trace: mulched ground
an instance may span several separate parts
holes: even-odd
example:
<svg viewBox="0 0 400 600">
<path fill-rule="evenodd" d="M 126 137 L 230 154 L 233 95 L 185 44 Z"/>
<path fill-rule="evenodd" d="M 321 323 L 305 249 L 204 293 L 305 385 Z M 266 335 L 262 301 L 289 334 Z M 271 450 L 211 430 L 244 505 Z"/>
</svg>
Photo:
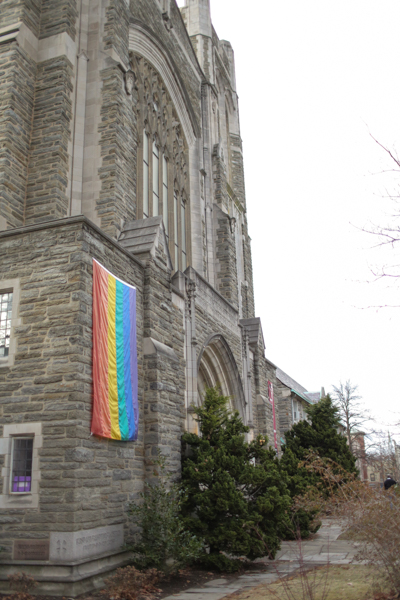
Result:
<svg viewBox="0 0 400 600">
<path fill-rule="evenodd" d="M 172 595 L 177 595 L 188 588 L 201 587 L 208 581 L 223 578 L 229 581 L 233 581 L 241 574 L 247 574 L 265 571 L 265 565 L 262 563 L 252 563 L 240 572 L 232 574 L 224 573 L 217 571 L 202 570 L 198 568 L 192 567 L 187 568 L 174 575 L 171 575 L 160 581 L 155 586 L 162 591 L 152 594 L 153 600 L 162 600 L 166 597 Z M 106 596 L 99 591 L 87 593 L 77 597 L 75 600 L 105 600 Z M 34 600 L 73 600 L 68 597 L 35 595 Z M 0 600 L 4 600 L 11 597 L 5 594 L 0 594 Z"/>
<path fill-rule="evenodd" d="M 223 578 L 230 582 L 234 581 L 238 575 L 265 572 L 268 563 L 261 562 L 248 564 L 241 572 L 233 574 L 223 573 L 216 571 L 208 571 L 197 568 L 188 568 L 181 571 L 178 574 L 169 576 L 156 584 L 161 591 L 151 595 L 151 600 L 162 600 L 168 596 L 177 595 L 187 589 L 201 587 L 206 583 L 211 580 Z M 107 597 L 99 591 L 81 595 L 74 600 L 105 600 Z M 375 595 L 369 600 L 392 600 L 399 599 L 400 595 L 380 593 Z M 68 597 L 34 595 L 34 600 L 73 600 Z M 0 600 L 5 600 L 11 596 L 0 593 Z M 141 600 L 150 600 L 150 596 L 144 596 Z M 235 595 L 241 594 L 238 591 Z M 15 600 L 22 600 L 20 597 Z M 289 577 L 292 579 L 294 574 Z"/>
</svg>

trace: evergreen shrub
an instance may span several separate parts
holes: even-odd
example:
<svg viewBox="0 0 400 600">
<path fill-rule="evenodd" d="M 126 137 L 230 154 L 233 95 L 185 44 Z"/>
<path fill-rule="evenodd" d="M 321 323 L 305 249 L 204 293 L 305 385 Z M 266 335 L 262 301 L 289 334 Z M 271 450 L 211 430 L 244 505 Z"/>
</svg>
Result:
<svg viewBox="0 0 400 600">
<path fill-rule="evenodd" d="M 141 569 L 155 568 L 161 571 L 169 573 L 176 572 L 196 560 L 202 551 L 202 542 L 192 533 L 186 530 L 180 516 L 181 507 L 186 495 L 180 484 L 171 481 L 171 475 L 166 471 L 165 457 L 159 455 L 158 459 L 154 461 L 155 465 L 154 475 L 157 479 L 155 483 L 145 484 L 145 490 L 139 495 L 142 501 L 138 503 L 134 502 L 129 505 L 129 514 L 131 519 L 140 529 L 137 542 L 129 548 L 135 552 L 135 565 Z"/>
<path fill-rule="evenodd" d="M 342 473 L 354 474 L 358 472 L 355 466 L 356 459 L 350 452 L 345 436 L 340 431 L 340 423 L 338 415 L 338 410 L 333 404 L 328 394 L 316 404 L 306 407 L 307 419 L 300 421 L 285 433 L 285 442 L 281 464 L 282 469 L 286 472 L 288 479 L 288 488 L 295 508 L 296 504 L 295 499 L 300 496 L 311 495 L 315 492 L 316 497 L 326 497 L 331 493 L 331 489 L 316 471 L 308 469 L 305 463 L 308 456 L 312 453 L 330 464 L 336 464 Z M 293 526 L 289 531 L 287 537 L 292 538 L 297 537 L 306 538 L 319 529 L 320 524 L 316 519 L 319 512 L 317 504 L 314 508 L 296 508 L 292 511 Z"/>
<path fill-rule="evenodd" d="M 228 398 L 223 396 L 216 388 L 209 388 L 206 393 L 203 405 L 195 410 L 200 434 L 188 433 L 183 436 L 185 449 L 182 472 L 182 484 L 187 493 L 182 503 L 183 520 L 186 528 L 204 541 L 207 550 L 201 557 L 203 564 L 225 571 L 235 571 L 241 567 L 240 558 L 253 559 L 268 555 L 274 557 L 289 524 L 290 497 L 287 490 L 287 475 L 281 472 L 279 461 L 274 450 L 267 446 L 267 438 L 260 435 L 249 444 L 244 437 L 250 429 L 241 422 L 238 412 L 231 413 L 227 407 Z"/>
</svg>

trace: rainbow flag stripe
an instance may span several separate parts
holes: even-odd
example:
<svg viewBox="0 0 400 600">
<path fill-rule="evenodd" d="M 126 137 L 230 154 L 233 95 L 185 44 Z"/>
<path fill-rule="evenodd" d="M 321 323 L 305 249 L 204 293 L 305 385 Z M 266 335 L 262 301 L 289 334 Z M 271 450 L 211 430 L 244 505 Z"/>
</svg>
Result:
<svg viewBox="0 0 400 600">
<path fill-rule="evenodd" d="M 93 382 L 94 394 L 91 433 L 116 440 L 128 441 L 137 440 L 139 415 L 138 400 L 137 350 L 136 337 L 136 289 L 115 277 L 93 258 Z"/>
</svg>

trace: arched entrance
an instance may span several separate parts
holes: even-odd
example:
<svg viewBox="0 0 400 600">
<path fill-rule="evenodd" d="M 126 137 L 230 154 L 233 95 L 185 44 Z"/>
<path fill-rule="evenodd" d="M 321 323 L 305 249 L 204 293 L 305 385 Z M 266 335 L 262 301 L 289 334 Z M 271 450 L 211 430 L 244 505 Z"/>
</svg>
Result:
<svg viewBox="0 0 400 600">
<path fill-rule="evenodd" d="M 198 394 L 197 401 L 199 406 L 202 403 L 206 389 L 218 385 L 221 389 L 222 394 L 230 398 L 230 406 L 231 410 L 238 410 L 240 416 L 245 423 L 246 421 L 246 408 L 244 392 L 238 368 L 235 359 L 227 342 L 223 336 L 219 334 L 214 334 L 208 338 L 200 352 L 197 363 L 197 386 Z M 189 426 L 191 431 L 197 431 L 197 424 L 193 419 L 189 419 L 191 424 Z"/>
</svg>

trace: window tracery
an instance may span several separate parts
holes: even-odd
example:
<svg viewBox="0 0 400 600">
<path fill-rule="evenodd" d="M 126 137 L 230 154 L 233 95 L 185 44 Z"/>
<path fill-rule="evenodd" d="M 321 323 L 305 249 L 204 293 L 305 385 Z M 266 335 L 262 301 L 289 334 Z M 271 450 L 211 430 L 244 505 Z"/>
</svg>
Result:
<svg viewBox="0 0 400 600">
<path fill-rule="evenodd" d="M 144 58 L 131 54 L 131 68 L 135 75 L 138 92 L 138 129 L 139 133 L 138 164 L 138 182 L 138 218 L 162 215 L 168 240 L 171 257 L 175 269 L 185 270 L 187 265 L 187 251 L 188 193 L 187 146 L 182 127 L 169 94 L 158 72 Z"/>
</svg>

